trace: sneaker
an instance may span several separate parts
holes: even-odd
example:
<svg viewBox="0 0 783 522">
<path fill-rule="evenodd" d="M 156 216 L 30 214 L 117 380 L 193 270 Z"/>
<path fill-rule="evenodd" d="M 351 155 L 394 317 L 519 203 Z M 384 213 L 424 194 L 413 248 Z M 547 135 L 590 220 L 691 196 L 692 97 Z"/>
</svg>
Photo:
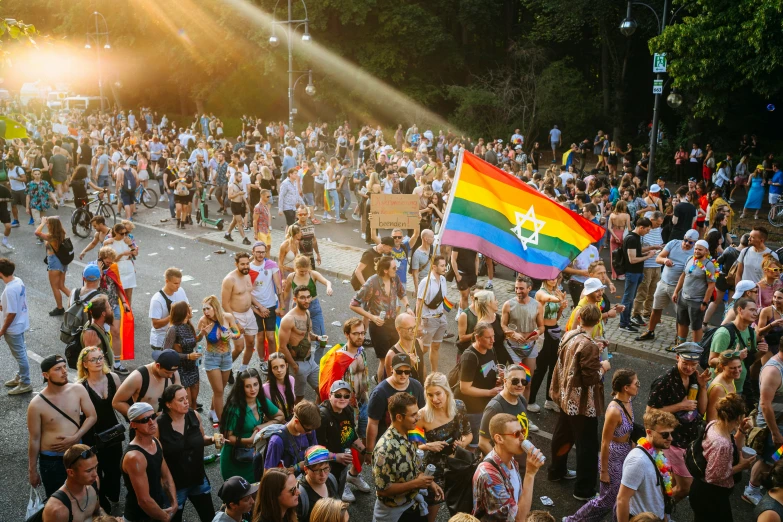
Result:
<svg viewBox="0 0 783 522">
<path fill-rule="evenodd" d="M 636 326 L 642 327 L 648 325 L 644 321 L 640 315 L 636 315 L 631 318 L 631 323 Z"/>
<path fill-rule="evenodd" d="M 529 422 L 528 426 L 529 432 L 537 432 L 539 431 L 539 427 L 533 423 L 531 422 Z"/>
<path fill-rule="evenodd" d="M 573 480 L 577 478 L 577 474 L 576 471 L 568 469 L 566 473 L 562 478 L 566 480 Z M 589 497 L 592 498 L 592 497 L 593 496 Z"/>
<path fill-rule="evenodd" d="M 247 237 L 244 237 L 242 243 L 244 245 L 250 245 L 251 243 Z"/>
<path fill-rule="evenodd" d="M 528 405 L 527 410 L 529 412 L 535 413 L 539 413 L 541 408 L 540 407 L 540 406 L 535 403 L 533 403 Z"/>
<path fill-rule="evenodd" d="M 209 415 L 210 415 L 210 419 L 213 424 L 219 422 L 219 420 L 218 418 L 215 410 L 210 410 Z"/>
<path fill-rule="evenodd" d="M 345 502 L 352 503 L 356 501 L 356 499 L 353 493 L 350 488 L 346 484 L 346 486 L 342 495 L 342 501 Z"/>
<path fill-rule="evenodd" d="M 5 386 L 8 387 L 13 388 L 19 385 L 20 383 L 20 378 L 17 374 L 14 379 L 5 382 Z"/>
<path fill-rule="evenodd" d="M 233 385 L 235 381 L 233 371 L 231 371 L 229 375 L 228 384 Z"/>
<path fill-rule="evenodd" d="M 314 225 L 320 225 L 321 223 L 321 221 L 316 218 L 314 218 L 311 220 Z"/>
<path fill-rule="evenodd" d="M 488 290 L 491 290 L 495 287 L 493 287 L 493 283 L 490 281 L 489 281 L 485 284 L 484 288 Z"/>
<path fill-rule="evenodd" d="M 344 219 L 338 219 L 334 222 L 337 224 L 340 224 L 345 223 L 348 221 Z"/>
<path fill-rule="evenodd" d="M 35 222 L 34 218 L 31 217 L 28 223 L 28 225 L 34 225 L 35 223 Z"/>
<path fill-rule="evenodd" d="M 12 229 L 13 228 L 16 228 L 20 226 L 20 224 L 18 220 L 13 220 L 11 224 Z"/>
<path fill-rule="evenodd" d="M 734 204 L 736 201 L 733 199 L 730 198 L 726 201 L 730 204 Z"/>
<path fill-rule="evenodd" d="M 546 400 L 544 406 L 545 409 L 549 410 L 560 413 L 560 408 L 554 401 Z"/>
<path fill-rule="evenodd" d="M 228 241 L 233 242 L 233 239 L 230 234 L 225 234 L 224 237 L 224 239 Z"/>
<path fill-rule="evenodd" d="M 619 330 L 626 332 L 634 333 L 638 333 L 639 329 L 638 328 L 630 324 L 626 326 L 621 326 L 620 325 Z"/>
<path fill-rule="evenodd" d="M 371 489 L 364 479 L 359 475 L 354 476 L 348 473 L 347 478 L 347 482 L 351 484 L 357 488 L 360 491 L 364 493 L 368 493 Z"/>
<path fill-rule="evenodd" d="M 636 341 L 642 341 L 653 340 L 655 339 L 655 335 L 654 331 L 650 331 L 648 330 L 643 334 L 635 338 Z"/>
<path fill-rule="evenodd" d="M 33 392 L 32 386 L 29 384 L 26 385 L 20 384 L 8 391 L 8 395 L 19 395 Z"/>
<path fill-rule="evenodd" d="M 64 315 L 65 311 L 64 308 L 56 308 L 49 312 L 49 315 L 53 317 L 60 316 Z"/>
<path fill-rule="evenodd" d="M 353 220 L 357 221 L 361 221 L 361 216 L 356 214 L 352 214 L 352 216 Z"/>
<path fill-rule="evenodd" d="M 743 500 L 755 506 L 757 506 L 762 499 L 762 494 L 760 488 L 752 488 L 749 484 L 744 490 L 742 497 Z"/>
<path fill-rule="evenodd" d="M 449 339 L 455 337 L 455 334 L 451 332 L 447 333 L 446 333 L 443 338 L 445 339 Z"/>
<path fill-rule="evenodd" d="M 120 375 L 127 375 L 130 373 L 129 370 L 120 363 L 114 364 L 113 371 L 116 373 Z"/>
<path fill-rule="evenodd" d="M 587 496 L 581 496 L 574 493 L 572 497 L 580 501 L 587 502 L 597 497 L 597 495 Z"/>
</svg>

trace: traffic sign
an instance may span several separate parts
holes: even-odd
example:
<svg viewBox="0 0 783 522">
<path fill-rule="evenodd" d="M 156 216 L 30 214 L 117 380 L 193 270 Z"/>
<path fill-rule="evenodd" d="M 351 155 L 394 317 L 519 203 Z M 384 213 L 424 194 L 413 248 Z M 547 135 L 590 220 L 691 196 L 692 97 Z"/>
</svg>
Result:
<svg viewBox="0 0 783 522">
<path fill-rule="evenodd" d="M 663 80 L 654 80 L 653 89 L 653 94 L 662 94 L 663 92 Z"/>
<path fill-rule="evenodd" d="M 655 53 L 653 63 L 653 73 L 663 73 L 667 72 L 667 66 L 666 53 Z"/>
</svg>

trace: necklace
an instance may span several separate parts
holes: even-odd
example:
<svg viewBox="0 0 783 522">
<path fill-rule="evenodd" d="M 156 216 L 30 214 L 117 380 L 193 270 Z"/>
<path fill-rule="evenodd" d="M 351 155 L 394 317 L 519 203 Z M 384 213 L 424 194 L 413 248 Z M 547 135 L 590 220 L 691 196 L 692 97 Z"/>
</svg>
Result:
<svg viewBox="0 0 783 522">
<path fill-rule="evenodd" d="M 709 282 L 713 277 L 713 272 L 706 270 L 703 261 L 699 259 L 693 258 L 693 265 L 689 268 L 689 273 L 693 272 L 695 268 L 699 268 L 699 269 L 704 271 Z M 706 259 L 710 262 L 709 258 Z"/>
<path fill-rule="evenodd" d="M 644 436 L 638 440 L 637 444 L 650 454 L 654 459 L 656 467 L 660 473 L 663 480 L 664 486 L 667 496 L 671 497 L 673 493 L 672 487 L 671 468 L 667 460 L 662 451 L 656 451 L 648 440 Z"/>
<path fill-rule="evenodd" d="M 83 512 L 87 509 L 89 502 L 89 488 L 86 488 L 87 495 L 86 496 L 86 500 L 84 508 L 80 507 L 79 501 L 75 495 L 71 492 L 66 483 L 65 486 L 66 490 L 70 495 L 76 502 L 77 504 L 77 508 L 81 511 L 79 512 Z"/>
</svg>

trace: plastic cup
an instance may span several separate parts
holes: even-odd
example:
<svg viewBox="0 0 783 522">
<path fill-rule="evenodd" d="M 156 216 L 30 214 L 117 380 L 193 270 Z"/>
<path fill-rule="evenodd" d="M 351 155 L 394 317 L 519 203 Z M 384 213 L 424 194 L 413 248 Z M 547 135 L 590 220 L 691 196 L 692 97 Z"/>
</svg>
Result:
<svg viewBox="0 0 783 522">
<path fill-rule="evenodd" d="M 757 452 L 752 448 L 745 446 L 743 446 L 741 452 L 742 450 L 742 454 L 743 458 L 754 458 L 757 456 Z"/>
</svg>

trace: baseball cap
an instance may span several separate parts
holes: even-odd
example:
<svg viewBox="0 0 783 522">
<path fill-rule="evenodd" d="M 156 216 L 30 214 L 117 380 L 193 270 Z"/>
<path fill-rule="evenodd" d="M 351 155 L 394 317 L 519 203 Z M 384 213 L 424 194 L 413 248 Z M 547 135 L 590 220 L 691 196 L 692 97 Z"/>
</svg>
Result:
<svg viewBox="0 0 783 522">
<path fill-rule="evenodd" d="M 180 366 L 180 358 L 179 353 L 172 349 L 165 349 L 160 352 L 155 360 L 162 368 L 168 371 L 172 371 L 176 369 Z"/>
<path fill-rule="evenodd" d="M 93 263 L 90 263 L 84 268 L 83 273 L 83 279 L 86 281 L 95 281 L 99 280 L 101 276 L 101 272 L 97 265 Z"/>
<path fill-rule="evenodd" d="M 330 453 L 327 448 L 321 445 L 313 445 L 305 451 L 305 466 L 313 466 L 320 463 L 328 462 L 332 460 Z"/>
<path fill-rule="evenodd" d="M 690 182 L 695 182 L 693 183 L 697 182 L 697 179 L 695 177 L 692 177 L 687 180 Z"/>
<path fill-rule="evenodd" d="M 742 280 L 737 283 L 735 287 L 735 291 L 732 297 L 733 300 L 740 299 L 744 293 L 756 287 L 756 283 L 750 280 Z"/>
<path fill-rule="evenodd" d="M 392 369 L 395 370 L 402 366 L 406 366 L 410 368 L 412 367 L 411 359 L 409 355 L 401 353 L 398 353 L 393 357 L 392 362 Z"/>
<path fill-rule="evenodd" d="M 686 342 L 677 346 L 675 349 L 676 354 L 683 359 L 687 361 L 698 361 L 703 350 L 701 346 L 697 343 L 693 342 Z"/>
<path fill-rule="evenodd" d="M 146 413 L 154 411 L 153 407 L 149 403 L 143 402 L 135 402 L 128 410 L 128 414 L 127 414 L 129 421 L 133 421 L 141 416 Z"/>
<path fill-rule="evenodd" d="M 221 486 L 218 492 L 218 495 L 225 504 L 233 503 L 237 503 L 244 498 L 254 494 L 258 491 L 259 485 L 258 483 L 252 484 L 242 477 L 238 476 L 233 476 L 226 480 Z"/>
<path fill-rule="evenodd" d="M 658 192 L 661 190 L 659 185 L 658 184 L 654 184 L 650 186 L 649 192 L 653 193 Z"/>
<path fill-rule="evenodd" d="M 692 241 L 696 241 L 699 239 L 699 235 L 698 231 L 691 229 L 684 234 L 684 239 L 687 239 Z"/>
<path fill-rule="evenodd" d="M 352 389 L 351 385 L 347 382 L 343 380 L 338 380 L 333 383 L 330 388 L 330 393 L 333 393 L 339 390 L 344 389 L 351 391 Z"/>
<path fill-rule="evenodd" d="M 134 159 L 132 159 L 128 161 L 128 165 L 134 166 L 138 165 L 137 161 Z"/>
<path fill-rule="evenodd" d="M 581 294 L 583 296 L 590 294 L 598 290 L 606 288 L 606 285 L 603 284 L 603 282 L 596 278 L 590 278 L 585 281 L 583 290 Z"/>
<path fill-rule="evenodd" d="M 46 357 L 41 361 L 40 366 L 42 372 L 48 372 L 52 368 L 60 363 L 67 363 L 65 358 L 58 354 L 54 354 Z"/>
</svg>

